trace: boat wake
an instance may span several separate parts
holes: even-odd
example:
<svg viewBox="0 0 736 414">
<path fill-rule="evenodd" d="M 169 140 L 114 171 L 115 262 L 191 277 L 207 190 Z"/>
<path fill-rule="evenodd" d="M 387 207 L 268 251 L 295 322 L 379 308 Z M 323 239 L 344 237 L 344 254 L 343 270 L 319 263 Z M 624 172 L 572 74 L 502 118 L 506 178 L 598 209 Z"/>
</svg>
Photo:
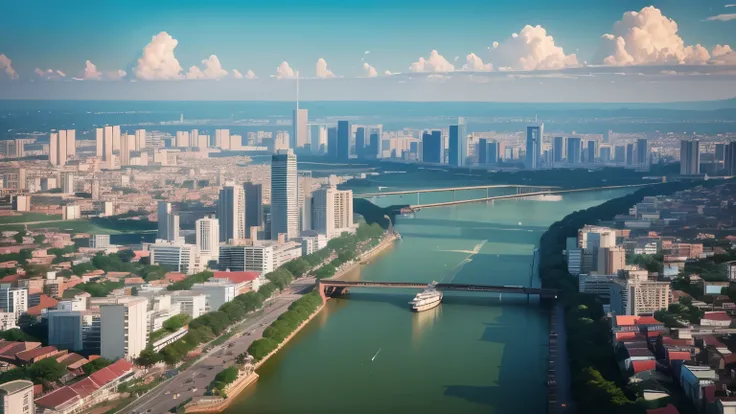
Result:
<svg viewBox="0 0 736 414">
<path fill-rule="evenodd" d="M 376 353 L 371 359 L 372 363 L 374 361 L 380 352 L 381 350 L 381 348 L 379 348 L 379 349 Z"/>
</svg>

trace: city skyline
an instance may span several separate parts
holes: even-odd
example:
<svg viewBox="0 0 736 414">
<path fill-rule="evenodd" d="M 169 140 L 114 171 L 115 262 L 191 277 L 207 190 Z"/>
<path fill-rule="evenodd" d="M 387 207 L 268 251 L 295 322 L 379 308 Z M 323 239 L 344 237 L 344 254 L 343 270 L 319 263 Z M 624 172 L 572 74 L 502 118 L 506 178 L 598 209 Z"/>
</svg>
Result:
<svg viewBox="0 0 736 414">
<path fill-rule="evenodd" d="M 413 0 L 396 4 L 382 1 L 368 6 L 341 6 L 325 0 L 288 4 L 287 12 L 261 3 L 216 2 L 205 9 L 189 2 L 177 3 L 177 8 L 133 2 L 114 10 L 118 18 L 137 22 L 135 30 L 123 33 L 114 24 L 102 31 L 89 23 L 48 37 L 51 22 L 63 19 L 72 24 L 81 19 L 103 22 L 110 18 L 98 10 L 66 10 L 48 6 L 5 6 L 10 23 L 0 30 L 0 81 L 3 85 L 0 99 L 110 99 L 283 100 L 294 99 L 294 82 L 298 70 L 303 81 L 302 96 L 304 100 L 437 100 L 563 102 L 628 102 L 725 99 L 736 96 L 736 54 L 729 43 L 736 33 L 736 8 L 722 2 L 644 1 L 605 2 L 591 6 L 571 0 L 552 8 L 537 0 L 491 5 L 471 0 L 453 9 L 439 4 L 422 7 Z M 347 28 L 339 19 L 358 15 L 381 20 L 372 26 L 371 19 L 349 19 L 357 23 Z M 440 18 L 449 20 L 445 25 L 426 24 Z"/>
</svg>

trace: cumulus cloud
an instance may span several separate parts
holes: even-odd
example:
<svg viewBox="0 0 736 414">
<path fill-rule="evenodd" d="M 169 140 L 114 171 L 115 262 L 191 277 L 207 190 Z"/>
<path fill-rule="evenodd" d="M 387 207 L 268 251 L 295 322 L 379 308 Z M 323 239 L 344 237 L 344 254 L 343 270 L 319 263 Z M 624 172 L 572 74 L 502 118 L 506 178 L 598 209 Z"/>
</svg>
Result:
<svg viewBox="0 0 736 414">
<path fill-rule="evenodd" d="M 245 78 L 250 80 L 255 79 L 257 78 L 256 74 L 251 70 L 248 70 L 245 76 Z"/>
<path fill-rule="evenodd" d="M 418 61 L 412 63 L 409 68 L 410 72 L 424 73 L 422 72 L 431 73 L 437 73 L 452 72 L 455 70 L 454 66 L 435 50 L 432 50 L 428 59 L 420 57 Z"/>
<path fill-rule="evenodd" d="M 315 73 L 316 77 L 321 78 L 331 78 L 335 77 L 334 73 L 329 69 L 327 68 L 327 64 L 324 58 L 319 58 L 316 64 Z"/>
<path fill-rule="evenodd" d="M 182 68 L 175 56 L 174 51 L 179 42 L 166 32 L 161 32 L 152 38 L 151 42 L 145 46 L 136 66 L 133 71 L 137 78 L 143 80 L 169 80 L 182 78 Z"/>
<path fill-rule="evenodd" d="M 365 76 L 370 77 L 375 77 L 377 76 L 377 72 L 375 68 L 366 62 L 367 63 L 363 63 L 363 68 Z"/>
<path fill-rule="evenodd" d="M 65 73 L 59 70 L 48 69 L 45 71 L 39 68 L 35 68 L 34 72 L 38 76 L 43 79 L 52 80 L 60 79 L 66 77 Z"/>
<path fill-rule="evenodd" d="M 632 11 L 624 13 L 622 19 L 614 24 L 612 33 L 602 35 L 600 47 L 596 61 L 600 63 L 617 66 L 626 65 L 671 64 L 699 64 L 706 63 L 711 56 L 706 49 L 699 44 L 692 46 L 685 46 L 683 39 L 678 34 L 678 26 L 675 21 L 663 15 L 660 10 L 652 6 L 642 8 L 640 12 Z"/>
<path fill-rule="evenodd" d="M 736 13 L 729 13 L 727 14 L 721 14 L 709 17 L 705 20 L 710 21 L 728 21 L 736 19 Z"/>
<path fill-rule="evenodd" d="M 203 70 L 196 66 L 191 66 L 186 75 L 186 79 L 220 79 L 228 75 L 227 70 L 223 69 L 217 56 L 213 54 L 206 59 L 201 61 L 205 69 Z"/>
<path fill-rule="evenodd" d="M 488 63 L 484 64 L 481 58 L 474 54 L 475 53 L 471 53 L 466 56 L 466 62 L 462 68 L 463 71 L 484 72 L 488 72 L 493 70 L 492 64 Z"/>
<path fill-rule="evenodd" d="M 238 69 L 233 69 L 232 72 L 234 78 L 237 79 L 242 79 L 243 77 L 242 73 L 237 70 Z"/>
<path fill-rule="evenodd" d="M 12 61 L 6 55 L 2 54 L 0 54 L 0 70 L 4 70 L 7 75 L 12 79 L 16 79 L 18 76 L 16 72 L 13 68 L 12 65 Z"/>
<path fill-rule="evenodd" d="M 384 73 L 385 76 L 392 76 L 393 74 L 390 70 L 386 70 Z"/>
<path fill-rule="evenodd" d="M 81 79 L 86 80 L 102 80 L 102 73 L 97 70 L 96 66 L 91 61 L 87 60 L 85 63 L 85 67 Z"/>
<path fill-rule="evenodd" d="M 274 75 L 277 79 L 281 79 L 294 78 L 295 76 L 295 72 L 286 61 L 283 61 L 276 69 L 276 74 Z"/>
<path fill-rule="evenodd" d="M 523 71 L 538 70 L 553 70 L 579 66 L 576 54 L 565 54 L 564 49 L 556 45 L 553 37 L 541 26 L 534 26 L 526 25 L 518 34 L 516 33 L 502 42 L 494 42 L 490 51 L 491 57 L 490 61 L 501 70 L 519 70 Z"/>
<path fill-rule="evenodd" d="M 712 52 L 712 58 L 710 63 L 714 64 L 723 65 L 736 65 L 736 52 L 728 45 L 716 45 Z"/>
</svg>

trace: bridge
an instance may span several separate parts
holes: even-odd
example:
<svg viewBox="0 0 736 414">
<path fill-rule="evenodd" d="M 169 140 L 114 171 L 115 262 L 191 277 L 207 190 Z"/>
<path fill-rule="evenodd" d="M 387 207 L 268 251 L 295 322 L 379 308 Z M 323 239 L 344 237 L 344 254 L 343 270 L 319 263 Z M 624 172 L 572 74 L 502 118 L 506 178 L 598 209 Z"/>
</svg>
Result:
<svg viewBox="0 0 736 414">
<path fill-rule="evenodd" d="M 584 188 L 570 189 L 554 189 L 550 188 L 549 190 L 532 192 L 517 191 L 517 194 L 494 196 L 464 200 L 456 200 L 444 202 L 410 205 L 409 209 L 416 211 L 427 208 L 433 208 L 472 203 L 521 198 L 546 195 L 570 193 L 613 189 L 632 188 L 650 186 L 656 183 L 647 183 L 645 184 L 621 185 Z"/>
<path fill-rule="evenodd" d="M 473 186 L 453 187 L 409 190 L 391 191 L 372 193 L 355 194 L 354 197 L 364 198 L 397 195 L 418 194 L 429 193 L 448 192 L 465 191 L 486 189 L 485 190 L 501 188 L 534 189 L 556 189 L 560 187 L 544 186 L 535 186 L 521 185 L 506 184 L 502 185 L 485 185 Z"/>
<path fill-rule="evenodd" d="M 438 290 L 449 291 L 457 291 L 478 292 L 501 293 L 531 295 L 537 295 L 543 299 L 557 299 L 559 291 L 554 289 L 537 288 L 507 285 L 501 286 L 468 284 L 446 283 L 439 283 L 435 286 Z M 339 296 L 348 292 L 350 288 L 358 288 L 362 287 L 375 288 L 425 289 L 428 285 L 427 283 L 403 282 L 352 281 L 345 281 L 329 279 L 323 279 L 318 281 L 320 291 L 327 296 Z"/>
</svg>

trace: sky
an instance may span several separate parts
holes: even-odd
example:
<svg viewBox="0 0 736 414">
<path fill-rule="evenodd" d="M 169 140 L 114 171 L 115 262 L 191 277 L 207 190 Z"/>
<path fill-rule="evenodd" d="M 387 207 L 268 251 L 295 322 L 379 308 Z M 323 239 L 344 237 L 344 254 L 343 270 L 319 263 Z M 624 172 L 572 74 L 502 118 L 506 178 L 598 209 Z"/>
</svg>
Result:
<svg viewBox="0 0 736 414">
<path fill-rule="evenodd" d="M 2 0 L 0 10 L 0 99 L 293 100 L 298 70 L 304 100 L 422 100 L 538 102 L 648 102 L 726 99 L 736 97 L 736 38 L 736 4 L 736 0 L 671 0 L 655 1 L 617 0 L 457 0 L 453 1 L 379 0 L 364 2 L 329 0 L 234 1 L 216 0 L 205 1 L 173 0 L 109 2 L 81 0 L 61 2 Z"/>
</svg>

